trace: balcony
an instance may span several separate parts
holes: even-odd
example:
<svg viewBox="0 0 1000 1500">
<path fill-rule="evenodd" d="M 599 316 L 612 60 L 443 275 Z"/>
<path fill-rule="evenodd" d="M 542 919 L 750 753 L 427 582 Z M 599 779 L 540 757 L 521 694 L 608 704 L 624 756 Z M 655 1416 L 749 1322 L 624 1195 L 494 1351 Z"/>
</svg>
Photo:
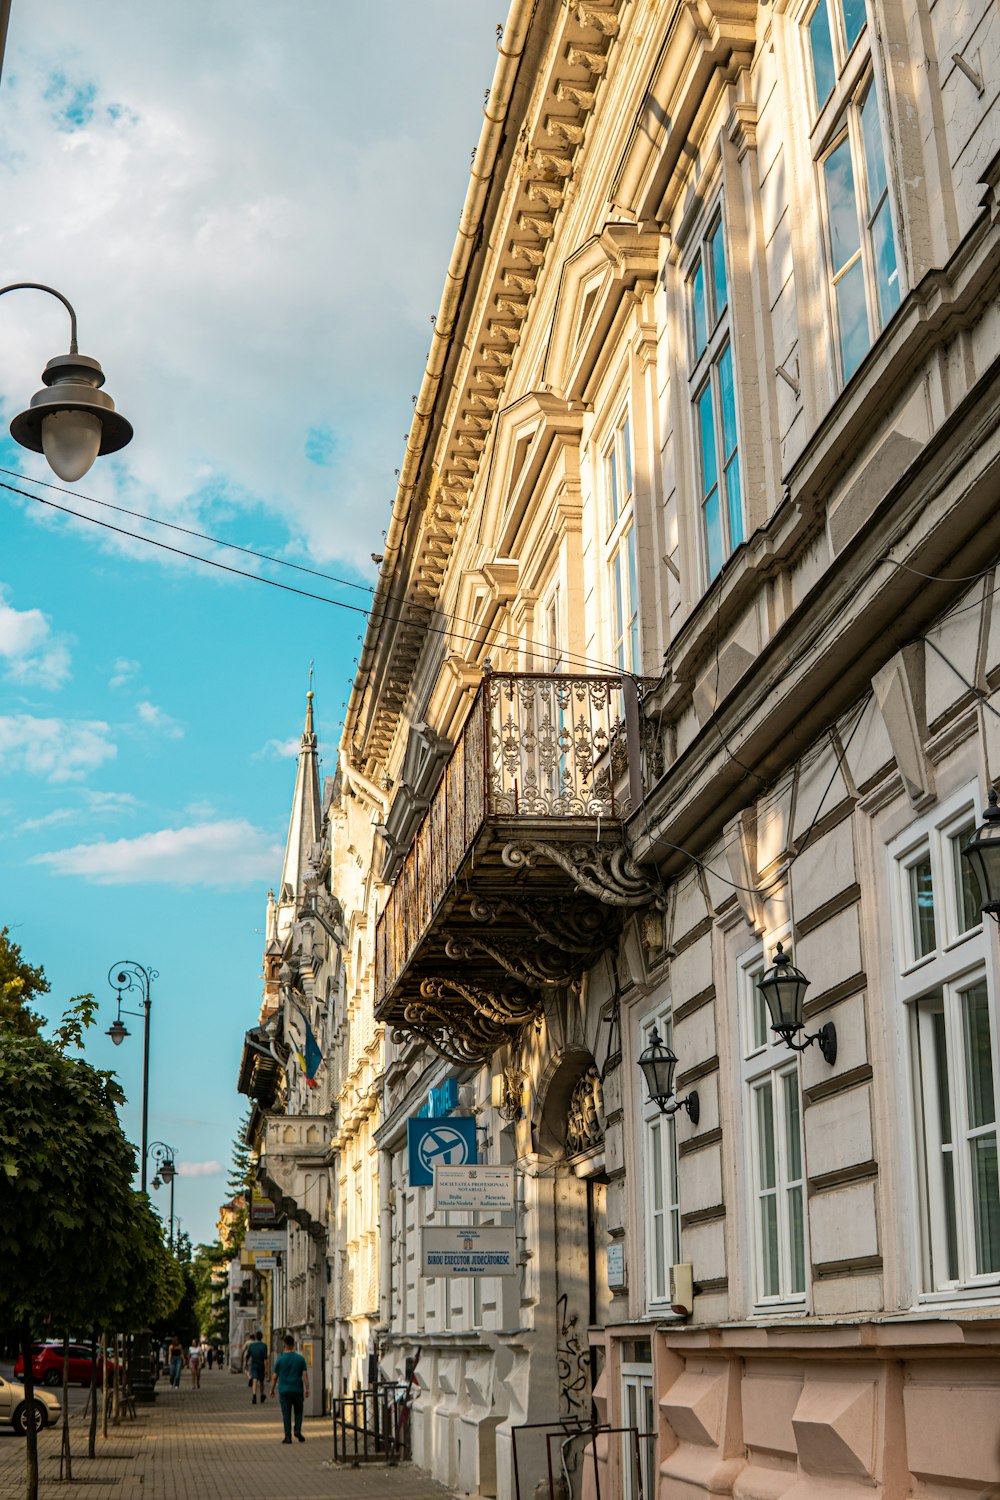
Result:
<svg viewBox="0 0 1000 1500">
<path fill-rule="evenodd" d="M 632 863 L 623 844 L 622 825 L 641 786 L 640 707 L 635 680 L 616 676 L 503 674 L 486 671 L 461 734 L 403 860 L 376 930 L 376 1017 L 421 1037 L 456 1064 L 484 1060 L 541 1012 L 547 989 L 574 981 L 618 935 L 625 912 L 652 899 L 645 874 Z"/>
</svg>

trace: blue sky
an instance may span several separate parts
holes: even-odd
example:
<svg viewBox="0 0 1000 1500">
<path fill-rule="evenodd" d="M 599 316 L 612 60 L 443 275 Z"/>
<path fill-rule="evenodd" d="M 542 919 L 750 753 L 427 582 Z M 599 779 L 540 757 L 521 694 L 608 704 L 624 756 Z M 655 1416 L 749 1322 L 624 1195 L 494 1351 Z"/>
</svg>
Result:
<svg viewBox="0 0 1000 1500">
<path fill-rule="evenodd" d="M 0 96 L 1 279 L 51 282 L 77 304 L 82 351 L 102 360 L 110 393 L 137 429 L 134 443 L 114 460 L 100 460 L 76 490 L 369 585 L 416 391 L 495 62 L 495 13 L 479 0 L 441 0 L 421 6 L 419 27 L 411 4 L 349 8 L 324 1 L 177 0 L 169 7 L 15 0 Z M 331 769 L 363 617 L 176 559 L 0 489 L 0 919 L 52 980 L 51 1015 L 71 993 L 91 989 L 105 1000 L 86 1055 L 118 1070 L 129 1098 L 125 1125 L 137 1140 L 141 1073 L 140 1022 L 119 1050 L 103 1035 L 115 1012 L 105 975 L 116 961 L 131 957 L 155 968 L 149 1136 L 178 1148 L 177 1212 L 195 1241 L 211 1237 L 243 1100 L 234 1091 L 242 1033 L 257 1017 L 265 890 L 279 877 L 310 660 L 314 660 L 318 732 Z M 33 393 L 44 361 L 66 349 L 66 315 L 51 298 L 20 292 L 0 301 L 2 429 Z M 204 547 L 205 553 L 358 605 L 366 594 Z M 43 462 L 4 439 L 0 466 L 38 480 L 52 479 Z M 71 498 L 74 507 L 175 543 L 179 538 Z M 0 480 L 59 501 L 59 493 L 0 473 Z"/>
</svg>

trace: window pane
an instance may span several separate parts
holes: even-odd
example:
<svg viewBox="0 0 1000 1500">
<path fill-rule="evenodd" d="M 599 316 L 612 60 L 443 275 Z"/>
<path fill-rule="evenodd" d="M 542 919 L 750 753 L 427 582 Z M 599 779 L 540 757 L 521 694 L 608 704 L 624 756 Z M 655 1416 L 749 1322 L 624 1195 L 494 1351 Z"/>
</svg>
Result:
<svg viewBox="0 0 1000 1500">
<path fill-rule="evenodd" d="M 944 1015 L 941 1009 L 932 1014 L 932 1028 L 934 1051 L 934 1071 L 941 1142 L 948 1147 L 952 1142 L 951 1109 L 948 1076 L 947 1047 Z"/>
<path fill-rule="evenodd" d="M 637 669 L 639 662 L 638 615 L 637 608 L 638 593 L 636 575 L 635 538 L 634 528 L 630 528 L 624 542 L 627 551 L 629 595 L 630 629 L 630 655 L 629 668 L 633 671 Z"/>
<path fill-rule="evenodd" d="M 787 1171 L 788 1181 L 793 1182 L 800 1180 L 802 1176 L 801 1135 L 798 1078 L 796 1073 L 790 1072 L 783 1075 L 782 1080 L 784 1101 Z"/>
<path fill-rule="evenodd" d="M 846 39 L 848 50 L 852 48 L 867 20 L 865 0 L 842 0 L 843 15 Z"/>
<path fill-rule="evenodd" d="M 821 107 L 834 89 L 836 77 L 827 4 L 827 0 L 820 0 L 808 26 L 817 104 Z"/>
<path fill-rule="evenodd" d="M 992 1058 L 987 989 L 985 980 L 963 993 L 965 1054 L 969 1126 L 974 1129 L 994 1123 L 995 1117 Z"/>
<path fill-rule="evenodd" d="M 653 1291 L 655 1299 L 661 1299 L 667 1295 L 664 1237 L 664 1226 L 662 1218 L 657 1218 L 654 1222 L 653 1230 L 654 1238 L 654 1273 L 655 1283 Z"/>
<path fill-rule="evenodd" d="M 731 550 L 735 550 L 743 541 L 743 526 L 740 479 L 738 457 L 734 457 L 725 471 L 726 486 L 728 505 Z"/>
<path fill-rule="evenodd" d="M 707 341 L 707 311 L 705 301 L 705 294 L 703 268 L 700 260 L 691 282 L 692 315 L 695 361 L 699 358 L 705 348 Z"/>
<path fill-rule="evenodd" d="M 844 381 L 849 380 L 859 366 L 870 346 L 870 339 L 862 262 L 859 256 L 849 271 L 844 274 L 836 284 L 837 303 Z"/>
<path fill-rule="evenodd" d="M 626 415 L 622 430 L 622 451 L 624 471 L 624 494 L 626 499 L 631 496 L 633 487 L 630 424 L 630 418 Z"/>
<path fill-rule="evenodd" d="M 624 610 L 622 564 L 621 548 L 615 553 L 612 566 L 613 570 L 615 618 L 615 635 L 617 662 L 620 669 L 625 670 L 624 651 Z"/>
<path fill-rule="evenodd" d="M 849 138 L 845 133 L 840 143 L 824 160 L 823 165 L 827 192 L 830 240 L 833 266 L 835 276 L 861 248 L 854 174 Z"/>
<path fill-rule="evenodd" d="M 774 1187 L 776 1179 L 772 1089 L 770 1082 L 765 1082 L 756 1091 L 759 1172 L 760 1176 L 759 1188 L 766 1190 Z"/>
<path fill-rule="evenodd" d="M 886 197 L 871 228 L 875 273 L 878 291 L 880 323 L 884 325 L 894 313 L 900 302 L 899 280 L 894 236 L 888 199 Z"/>
<path fill-rule="evenodd" d="M 608 489 L 610 503 L 612 524 L 618 520 L 620 506 L 618 480 L 617 457 L 613 448 L 607 457 Z"/>
<path fill-rule="evenodd" d="M 701 456 L 702 496 L 706 495 L 716 486 L 718 478 L 712 389 L 710 382 L 705 387 L 697 400 L 697 408 Z"/>
<path fill-rule="evenodd" d="M 709 248 L 713 276 L 714 298 L 714 317 L 717 322 L 728 304 L 728 296 L 723 225 L 721 217 L 710 239 Z"/>
<path fill-rule="evenodd" d="M 779 1295 L 780 1289 L 778 1254 L 777 1203 L 776 1194 L 772 1192 L 760 1199 L 760 1222 L 762 1279 L 761 1296 L 768 1297 Z"/>
<path fill-rule="evenodd" d="M 802 1203 L 802 1188 L 801 1185 L 789 1188 L 787 1195 L 788 1205 L 790 1262 L 791 1274 L 790 1292 L 800 1294 L 805 1291 L 804 1238 L 804 1229 Z"/>
<path fill-rule="evenodd" d="M 707 560 L 707 574 L 710 583 L 721 570 L 725 559 L 721 522 L 718 490 L 716 488 L 704 503 L 704 518 Z"/>
<path fill-rule="evenodd" d="M 877 98 L 873 82 L 869 87 L 861 107 L 861 119 L 867 177 L 869 214 L 873 213 L 887 187 L 885 159 Z"/>
<path fill-rule="evenodd" d="M 769 1018 L 765 1000 L 756 984 L 763 972 L 763 968 L 756 968 L 746 977 L 750 987 L 751 1025 L 752 1047 L 756 1048 L 765 1045 L 768 1039 Z"/>
<path fill-rule="evenodd" d="M 978 884 L 967 860 L 962 857 L 961 851 L 972 835 L 976 825 L 972 822 L 950 838 L 956 893 L 956 903 L 960 933 L 981 925 L 982 917 L 978 890 Z"/>
<path fill-rule="evenodd" d="M 718 361 L 724 456 L 727 462 L 737 447 L 737 432 L 732 357 L 731 345 L 727 345 Z"/>
<path fill-rule="evenodd" d="M 659 1213 L 663 1207 L 663 1178 L 661 1124 L 658 1120 L 650 1125 L 651 1167 L 650 1173 L 651 1178 L 653 1213 Z"/>
<path fill-rule="evenodd" d="M 973 1199 L 977 1252 L 977 1274 L 1000 1271 L 1000 1180 L 998 1176 L 997 1136 L 994 1132 L 977 1138 L 972 1142 L 973 1156 Z"/>
<path fill-rule="evenodd" d="M 953 1282 L 959 1279 L 958 1245 L 957 1240 L 957 1213 L 954 1174 L 954 1155 L 950 1148 L 942 1154 L 942 1183 L 944 1204 L 946 1265 L 943 1272 L 943 1276 L 939 1278 L 934 1270 L 932 1257 L 932 1271 L 937 1286 L 945 1282 Z"/>
<path fill-rule="evenodd" d="M 936 929 L 930 856 L 928 855 L 918 863 L 912 866 L 908 872 L 914 952 L 915 957 L 922 957 L 936 949 Z"/>
</svg>

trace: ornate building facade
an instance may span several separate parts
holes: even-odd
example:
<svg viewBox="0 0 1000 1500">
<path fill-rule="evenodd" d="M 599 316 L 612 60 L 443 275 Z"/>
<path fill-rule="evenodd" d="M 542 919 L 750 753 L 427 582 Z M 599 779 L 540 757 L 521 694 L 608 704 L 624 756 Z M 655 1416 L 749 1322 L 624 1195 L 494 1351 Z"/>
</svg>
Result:
<svg viewBox="0 0 1000 1500">
<path fill-rule="evenodd" d="M 415 1456 L 450 1486 L 503 1497 L 547 1483 L 545 1433 L 522 1424 L 559 1421 L 567 1483 L 583 1494 L 599 1465 L 602 1493 L 659 1495 L 946 1494 L 995 1482 L 1000 1234 L 996 1164 L 997 948 L 960 856 L 1000 769 L 1000 634 L 996 621 L 1000 117 L 993 101 L 1000 31 L 986 0 L 948 8 L 925 0 L 707 1 L 518 0 L 511 6 L 412 428 L 342 742 L 341 771 L 374 826 L 365 920 L 375 1017 L 387 1027 L 380 1121 L 381 1368 L 399 1378 L 418 1349 Z M 518 1276 L 461 1281 L 421 1275 L 420 1234 L 436 1217 L 429 1190 L 409 1184 L 406 1121 L 455 1101 L 475 1117 L 482 1160 L 516 1164 Z M 798 1054 L 774 1033 L 757 983 L 781 943 L 809 978 L 803 1033 L 830 1032 Z M 655 1032 L 677 1055 L 673 1113 L 651 1101 L 638 1065 Z M 613 1431 L 589 1447 L 566 1431 L 592 1404 Z"/>
</svg>

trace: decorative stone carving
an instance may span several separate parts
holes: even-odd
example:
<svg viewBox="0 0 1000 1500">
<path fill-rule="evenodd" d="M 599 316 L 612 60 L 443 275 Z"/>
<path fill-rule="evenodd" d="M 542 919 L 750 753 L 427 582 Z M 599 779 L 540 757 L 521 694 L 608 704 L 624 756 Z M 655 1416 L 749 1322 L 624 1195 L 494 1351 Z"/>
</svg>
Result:
<svg viewBox="0 0 1000 1500">
<path fill-rule="evenodd" d="M 566 1134 L 566 1151 L 569 1156 L 600 1148 L 604 1140 L 603 1107 L 603 1089 L 596 1065 L 592 1065 L 578 1080 L 571 1094 L 567 1113 Z"/>
</svg>

